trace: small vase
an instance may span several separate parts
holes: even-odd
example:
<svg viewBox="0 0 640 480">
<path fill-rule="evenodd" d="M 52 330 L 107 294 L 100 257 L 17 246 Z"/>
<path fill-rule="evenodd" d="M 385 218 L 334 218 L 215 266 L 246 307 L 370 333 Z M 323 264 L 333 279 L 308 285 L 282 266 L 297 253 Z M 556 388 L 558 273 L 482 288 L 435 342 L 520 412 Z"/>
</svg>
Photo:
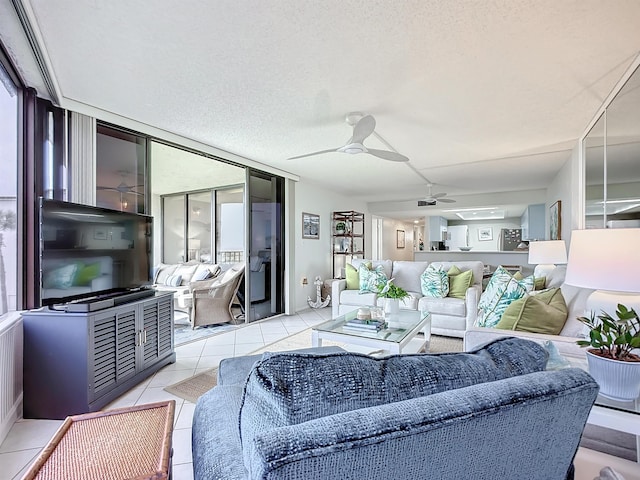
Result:
<svg viewBox="0 0 640 480">
<path fill-rule="evenodd" d="M 386 298 L 385 301 L 385 314 L 394 315 L 399 313 L 399 304 L 400 300 L 399 299 L 391 298 Z"/>
<path fill-rule="evenodd" d="M 626 362 L 608 359 L 591 353 L 587 350 L 587 357 L 589 368 L 589 372 L 600 386 L 600 395 L 613 400 L 624 401 L 632 401 L 636 399 L 640 396 L 640 362 Z"/>
</svg>

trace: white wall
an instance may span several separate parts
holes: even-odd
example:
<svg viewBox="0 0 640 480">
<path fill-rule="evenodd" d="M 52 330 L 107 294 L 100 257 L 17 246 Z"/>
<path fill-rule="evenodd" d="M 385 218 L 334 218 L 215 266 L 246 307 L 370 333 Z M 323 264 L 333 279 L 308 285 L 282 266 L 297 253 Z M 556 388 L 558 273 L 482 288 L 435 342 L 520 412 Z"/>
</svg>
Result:
<svg viewBox="0 0 640 480">
<path fill-rule="evenodd" d="M 521 229 L 520 218 L 507 218 L 502 220 L 480 220 L 474 221 L 450 220 L 448 225 L 467 225 L 469 228 L 469 245 L 473 251 L 499 251 L 499 238 L 501 229 Z M 480 228 L 492 228 L 492 239 L 480 241 L 478 234 Z"/>
<path fill-rule="evenodd" d="M 578 158 L 579 146 L 576 145 L 565 163 L 547 189 L 546 200 L 546 217 L 545 215 L 546 234 L 545 238 L 549 240 L 549 232 L 550 218 L 549 209 L 556 201 L 560 200 L 561 204 L 560 217 L 561 215 L 560 237 L 565 240 L 568 246 L 572 230 L 580 228 L 579 214 L 577 210 L 577 206 L 579 202 L 578 183 Z"/>
<path fill-rule="evenodd" d="M 293 272 L 289 289 L 293 302 L 292 304 L 296 311 L 308 308 L 307 299 L 310 295 L 312 300 L 316 300 L 316 288 L 313 283 L 316 276 L 320 276 L 324 280 L 332 277 L 332 267 L 331 234 L 332 224 L 331 219 L 333 211 L 348 211 L 352 210 L 365 213 L 365 255 L 371 255 L 371 217 L 365 203 L 316 186 L 305 181 L 295 183 L 293 222 L 294 227 L 289 236 L 293 244 L 294 262 L 290 262 L 290 267 Z M 320 215 L 320 228 L 318 240 L 302 238 L 302 212 Z M 308 286 L 301 285 L 301 280 L 305 276 L 308 280 Z"/>
<path fill-rule="evenodd" d="M 413 261 L 413 247 L 414 225 L 415 224 L 388 218 L 383 218 L 383 245 L 381 259 L 402 260 Z M 405 248 L 397 248 L 397 231 L 402 229 L 405 233 Z"/>
</svg>

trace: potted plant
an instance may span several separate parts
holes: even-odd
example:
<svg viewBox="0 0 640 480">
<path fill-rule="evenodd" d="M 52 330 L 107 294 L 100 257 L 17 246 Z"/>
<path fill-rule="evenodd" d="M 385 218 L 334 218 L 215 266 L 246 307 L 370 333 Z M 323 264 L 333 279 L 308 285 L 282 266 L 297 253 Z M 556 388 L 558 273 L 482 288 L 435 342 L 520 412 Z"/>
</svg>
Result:
<svg viewBox="0 0 640 480">
<path fill-rule="evenodd" d="M 576 343 L 583 347 L 592 347 L 587 350 L 587 357 L 590 373 L 600 385 L 600 394 L 611 399 L 623 401 L 631 401 L 637 399 L 640 395 L 640 356 L 631 351 L 640 347 L 640 319 L 634 309 L 629 309 L 622 304 L 618 304 L 616 313 L 617 319 L 605 312 L 596 317 L 592 314 L 590 318 L 578 316 L 578 320 L 589 328 L 589 340 L 581 340 Z"/>
<path fill-rule="evenodd" d="M 344 221 L 340 221 L 335 224 L 336 233 L 339 234 L 344 234 L 346 231 L 346 224 Z"/>
<path fill-rule="evenodd" d="M 386 299 L 385 304 L 385 313 L 396 314 L 399 312 L 399 304 L 401 300 L 409 296 L 406 290 L 393 284 L 393 278 L 389 280 L 379 289 L 378 296 Z"/>
</svg>

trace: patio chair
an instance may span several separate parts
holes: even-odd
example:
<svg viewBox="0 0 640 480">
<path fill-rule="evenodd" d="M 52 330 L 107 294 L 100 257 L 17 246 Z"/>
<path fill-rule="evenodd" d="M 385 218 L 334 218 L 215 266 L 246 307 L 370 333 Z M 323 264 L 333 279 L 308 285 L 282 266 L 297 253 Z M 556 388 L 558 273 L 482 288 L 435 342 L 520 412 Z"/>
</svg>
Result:
<svg viewBox="0 0 640 480">
<path fill-rule="evenodd" d="M 192 298 L 192 307 L 190 313 L 190 321 L 193 328 L 200 326 L 233 322 L 235 318 L 232 312 L 232 305 L 244 273 L 245 267 L 244 263 L 238 263 L 233 265 L 227 270 L 213 279 L 199 282 L 195 282 L 191 292 Z"/>
</svg>

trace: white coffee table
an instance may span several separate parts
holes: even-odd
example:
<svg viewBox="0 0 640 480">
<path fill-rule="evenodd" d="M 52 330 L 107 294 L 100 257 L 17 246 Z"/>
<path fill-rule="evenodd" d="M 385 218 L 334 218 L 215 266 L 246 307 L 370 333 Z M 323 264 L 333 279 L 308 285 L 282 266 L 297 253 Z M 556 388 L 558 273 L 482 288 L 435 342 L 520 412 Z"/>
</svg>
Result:
<svg viewBox="0 0 640 480">
<path fill-rule="evenodd" d="M 431 317 L 428 311 L 399 310 L 401 311 L 397 314 L 386 317 L 387 327 L 377 332 L 361 331 L 356 331 L 343 328 L 347 321 L 356 317 L 357 311 L 353 311 L 313 327 L 312 332 L 312 346 L 317 347 L 322 346 L 322 340 L 329 340 L 381 350 L 394 354 L 400 354 L 411 343 L 410 351 L 428 351 L 431 332 Z M 424 341 L 412 342 L 420 332 L 424 332 Z"/>
</svg>

